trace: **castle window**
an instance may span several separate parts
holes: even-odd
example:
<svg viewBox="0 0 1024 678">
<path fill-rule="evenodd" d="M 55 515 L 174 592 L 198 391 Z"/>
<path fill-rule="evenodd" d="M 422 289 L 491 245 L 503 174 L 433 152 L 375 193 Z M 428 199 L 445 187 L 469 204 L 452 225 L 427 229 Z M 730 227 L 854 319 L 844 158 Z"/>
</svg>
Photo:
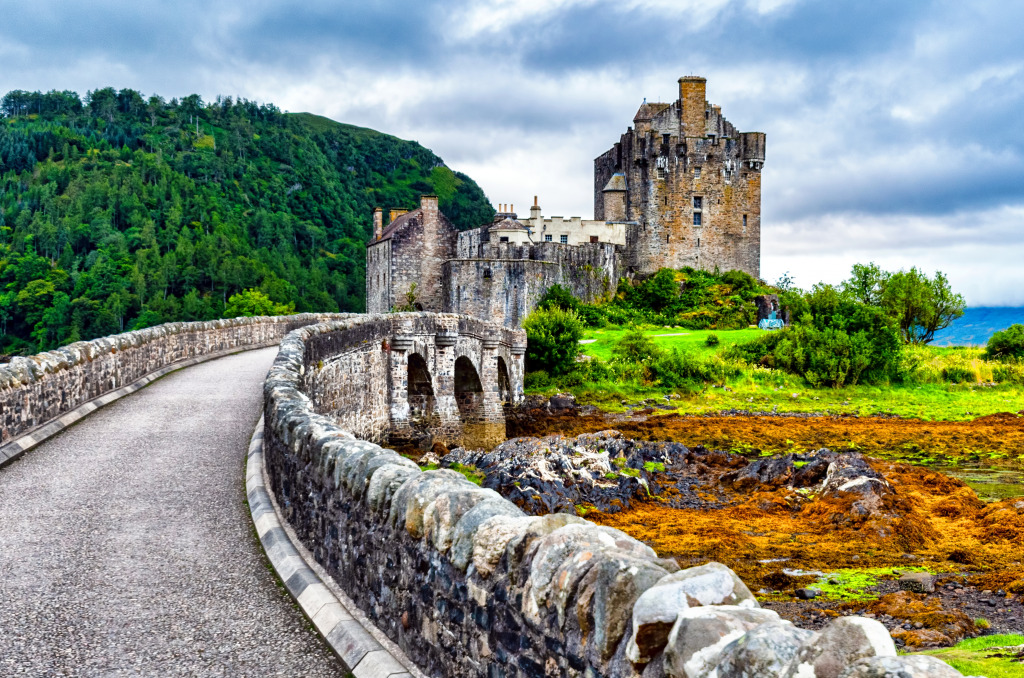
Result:
<svg viewBox="0 0 1024 678">
<path fill-rule="evenodd" d="M 564 235 L 560 235 L 560 243 L 563 244 L 568 244 L 568 235 L 562 234 Z"/>
<path fill-rule="evenodd" d="M 506 236 L 502 236 L 501 238 L 500 236 L 499 242 L 503 243 L 507 243 L 509 242 L 509 238 Z"/>
<path fill-rule="evenodd" d="M 693 226 L 702 226 L 702 212 L 703 200 L 701 196 L 693 196 Z"/>
<path fill-rule="evenodd" d="M 742 218 L 743 232 L 745 234 L 746 234 L 747 228 L 747 216 L 745 213 Z"/>
<path fill-rule="evenodd" d="M 696 211 L 693 216 L 693 226 L 702 226 L 702 212 Z"/>
<path fill-rule="evenodd" d="M 599 241 L 599 236 L 594 235 L 590 235 L 590 242 L 593 243 L 598 243 Z"/>
<path fill-rule="evenodd" d="M 552 235 L 549 234 L 544 236 L 544 241 L 547 242 L 552 242 Z"/>
<path fill-rule="evenodd" d="M 696 167 L 694 170 L 694 176 L 695 180 L 699 180 L 701 176 L 701 167 Z"/>
<path fill-rule="evenodd" d="M 693 207 L 696 211 L 702 209 L 702 197 L 696 195 L 693 199 Z"/>
</svg>

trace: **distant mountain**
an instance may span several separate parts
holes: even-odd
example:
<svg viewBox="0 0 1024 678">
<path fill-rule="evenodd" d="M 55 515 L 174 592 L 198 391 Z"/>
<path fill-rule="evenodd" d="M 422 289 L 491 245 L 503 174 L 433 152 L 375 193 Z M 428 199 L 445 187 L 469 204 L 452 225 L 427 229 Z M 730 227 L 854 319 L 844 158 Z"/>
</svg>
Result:
<svg viewBox="0 0 1024 678">
<path fill-rule="evenodd" d="M 935 334 L 933 345 L 940 346 L 948 346 L 965 345 L 978 346 L 985 345 L 990 337 L 997 331 L 1003 330 L 1013 324 L 1024 324 L 1024 307 L 976 307 L 966 309 L 963 317 L 954 322 L 950 327 Z"/>
<path fill-rule="evenodd" d="M 363 311 L 365 287 L 365 244 L 372 232 L 372 208 L 416 208 L 421 194 L 437 194 L 441 208 L 460 230 L 489 222 L 495 212 L 473 179 L 448 168 L 438 156 L 418 143 L 306 113 L 286 114 L 274 106 L 227 98 L 205 103 L 196 95 L 168 101 L 127 89 L 104 88 L 88 93 L 84 99 L 74 92 L 11 92 L 0 99 L 0 353 L 31 353 L 63 344 L 170 321 L 221 318 L 231 295 L 253 287 L 282 307 L 292 304 L 297 311 Z"/>
</svg>

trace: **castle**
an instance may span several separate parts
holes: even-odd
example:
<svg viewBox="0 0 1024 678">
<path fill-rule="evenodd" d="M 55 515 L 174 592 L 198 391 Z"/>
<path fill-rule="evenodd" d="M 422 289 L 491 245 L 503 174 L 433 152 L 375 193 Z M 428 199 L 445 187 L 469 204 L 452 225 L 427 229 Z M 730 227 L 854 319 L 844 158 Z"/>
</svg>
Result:
<svg viewBox="0 0 1024 678">
<path fill-rule="evenodd" d="M 536 196 L 528 218 L 520 219 L 511 206 L 501 205 L 493 223 L 459 233 L 439 209 L 436 196 L 423 196 L 418 210 L 391 210 L 386 226 L 381 208 L 374 211 L 374 237 L 367 246 L 367 313 L 381 313 L 406 306 L 416 310 L 464 313 L 517 327 L 549 287 L 559 283 L 589 302 L 612 294 L 620 277 L 657 272 L 661 267 L 739 270 L 760 277 L 760 177 L 765 155 L 765 134 L 757 132 L 740 133 L 722 116 L 720 107 L 706 102 L 706 79 L 692 76 L 679 78 L 679 99 L 671 104 L 643 102 L 633 124 L 612 148 L 594 160 L 595 219 L 543 217 Z"/>
</svg>

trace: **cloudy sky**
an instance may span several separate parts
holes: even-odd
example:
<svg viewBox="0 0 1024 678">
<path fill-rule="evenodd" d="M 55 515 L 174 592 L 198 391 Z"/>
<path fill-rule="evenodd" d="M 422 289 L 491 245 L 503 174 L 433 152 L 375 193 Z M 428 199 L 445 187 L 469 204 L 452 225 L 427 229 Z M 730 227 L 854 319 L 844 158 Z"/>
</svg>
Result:
<svg viewBox="0 0 1024 678">
<path fill-rule="evenodd" d="M 672 101 L 680 74 L 707 76 L 709 97 L 740 130 L 767 132 L 768 148 L 763 183 L 762 276 L 772 281 L 788 270 L 800 286 L 843 279 L 853 263 L 874 260 L 890 269 L 914 266 L 947 272 L 971 305 L 1024 305 L 1024 4 L 1016 0 L 493 0 L 390 0 L 226 3 L 219 0 L 32 2 L 0 0 L 0 89 L 93 89 L 108 85 L 170 96 L 228 94 L 274 103 L 288 111 L 309 111 L 420 141 L 479 182 L 493 202 L 526 207 L 536 193 L 546 214 L 592 216 L 592 160 L 619 139 L 643 99 Z"/>
</svg>

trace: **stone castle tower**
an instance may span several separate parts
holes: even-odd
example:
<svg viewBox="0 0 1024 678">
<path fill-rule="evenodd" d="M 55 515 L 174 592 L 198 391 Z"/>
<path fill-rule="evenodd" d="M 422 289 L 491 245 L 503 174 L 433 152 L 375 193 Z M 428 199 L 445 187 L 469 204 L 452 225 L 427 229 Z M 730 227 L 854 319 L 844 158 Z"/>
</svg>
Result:
<svg viewBox="0 0 1024 678">
<path fill-rule="evenodd" d="M 626 231 L 626 268 L 638 272 L 653 272 L 663 267 L 678 268 L 686 266 L 708 270 L 740 269 L 757 278 L 760 272 L 760 221 L 761 171 L 765 156 L 765 133 L 737 131 L 722 115 L 720 107 L 706 102 L 706 79 L 692 76 L 679 78 L 679 99 L 672 104 L 643 102 L 634 119 L 634 124 L 610 150 L 595 159 L 595 220 L 631 222 Z"/>
</svg>

